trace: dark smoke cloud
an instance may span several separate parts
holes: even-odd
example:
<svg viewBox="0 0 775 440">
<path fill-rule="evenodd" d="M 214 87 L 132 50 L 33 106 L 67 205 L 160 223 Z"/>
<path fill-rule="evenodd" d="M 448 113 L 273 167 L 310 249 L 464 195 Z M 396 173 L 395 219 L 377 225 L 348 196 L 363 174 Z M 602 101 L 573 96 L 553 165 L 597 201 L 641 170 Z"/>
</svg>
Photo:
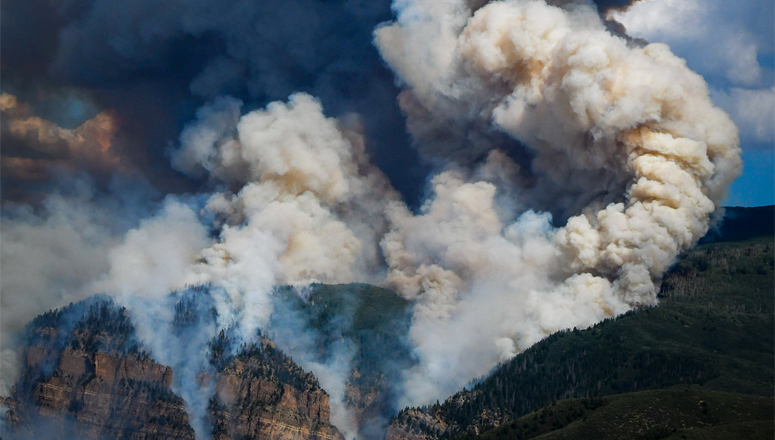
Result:
<svg viewBox="0 0 775 440">
<path fill-rule="evenodd" d="M 52 100 L 40 98 L 52 90 L 72 89 L 89 97 L 97 109 L 113 111 L 118 122 L 116 154 L 127 164 L 142 171 L 155 185 L 165 191 L 191 191 L 197 184 L 170 170 L 166 153 L 186 122 L 193 118 L 195 108 L 219 95 L 230 93 L 256 108 L 302 90 L 320 98 L 327 112 L 335 116 L 353 112 L 362 113 L 373 159 L 389 174 L 397 189 L 416 200 L 424 172 L 406 138 L 403 118 L 396 104 L 397 91 L 392 74 L 386 69 L 371 43 L 371 32 L 378 23 L 391 19 L 390 1 L 364 2 L 355 0 L 286 2 L 272 1 L 258 3 L 241 0 L 218 2 L 208 0 L 159 2 L 145 0 L 123 4 L 102 0 L 71 1 L 55 5 L 41 0 L 3 4 L 3 61 L 4 89 L 30 104 L 36 115 Z M 13 149 L 34 150 L 34 145 L 25 142 Z"/>
<path fill-rule="evenodd" d="M 209 0 L 158 2 L 145 0 L 122 4 L 104 0 L 32 1 L 6 2 L 2 5 L 2 61 L 3 89 L 31 105 L 33 114 L 58 122 L 73 118 L 72 111 L 61 106 L 74 96 L 95 111 L 112 110 L 116 125 L 114 152 L 125 167 L 139 170 L 164 192 L 192 191 L 201 182 L 193 181 L 170 170 L 166 152 L 197 107 L 222 93 L 237 96 L 256 109 L 270 101 L 287 98 L 293 92 L 304 91 L 320 98 L 326 111 L 336 116 L 349 112 L 362 113 L 371 154 L 377 165 L 387 173 L 393 185 L 415 205 L 428 166 L 422 164 L 406 138 L 404 121 L 396 103 L 397 92 L 392 74 L 386 69 L 371 43 L 371 32 L 379 23 L 392 19 L 389 1 L 366 2 L 355 0 L 283 2 L 271 1 L 258 3 L 241 0 L 218 2 Z M 34 142 L 7 138 L 3 139 L 5 168 L 3 200 L 38 200 L 30 194 L 49 192 L 47 164 L 27 164 L 28 173 L 10 172 L 36 150 Z M 628 6 L 628 1 L 596 1 L 601 11 Z M 88 171 L 97 177 L 98 182 L 107 181 L 108 175 L 74 162 L 68 167 Z M 523 157 L 523 149 L 509 149 L 520 164 L 529 164 L 529 157 Z M 488 2 L 482 0 L 468 3 L 474 11 Z M 80 124 L 90 118 L 81 116 Z"/>
<path fill-rule="evenodd" d="M 641 0 L 595 0 L 594 2 L 598 8 L 602 12 L 606 12 L 613 9 L 620 10 L 625 10 Z"/>
</svg>

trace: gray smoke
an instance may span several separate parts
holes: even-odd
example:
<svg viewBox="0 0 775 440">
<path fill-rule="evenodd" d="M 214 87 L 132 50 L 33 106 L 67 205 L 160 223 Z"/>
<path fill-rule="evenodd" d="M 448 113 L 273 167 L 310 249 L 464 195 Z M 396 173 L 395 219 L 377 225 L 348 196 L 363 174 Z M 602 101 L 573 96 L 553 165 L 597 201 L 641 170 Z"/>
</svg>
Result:
<svg viewBox="0 0 775 440">
<path fill-rule="evenodd" d="M 137 181 L 116 176 L 110 195 L 106 196 L 95 190 L 93 181 L 85 175 L 73 175 L 59 171 L 56 178 L 59 190 L 47 197 L 37 209 L 25 204 L 5 204 L 2 209 L 0 263 L 2 268 L 0 306 L 0 360 L 2 364 L 0 379 L 0 395 L 8 396 L 18 374 L 16 338 L 27 322 L 47 310 L 81 300 L 95 293 L 90 286 L 110 268 L 108 257 L 111 249 L 118 245 L 127 231 L 137 226 L 140 219 L 153 213 L 155 191 L 143 180 Z"/>
</svg>

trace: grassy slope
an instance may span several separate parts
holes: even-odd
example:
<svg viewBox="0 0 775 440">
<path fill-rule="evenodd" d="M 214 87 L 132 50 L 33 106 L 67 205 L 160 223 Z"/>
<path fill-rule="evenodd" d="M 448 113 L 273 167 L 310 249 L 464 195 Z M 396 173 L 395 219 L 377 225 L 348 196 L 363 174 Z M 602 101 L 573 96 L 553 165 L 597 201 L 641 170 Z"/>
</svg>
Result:
<svg viewBox="0 0 775 440">
<path fill-rule="evenodd" d="M 773 302 L 773 243 L 770 237 L 743 242 L 720 243 L 701 246 L 685 255 L 665 278 L 659 307 L 641 309 L 599 324 L 589 329 L 561 332 L 550 336 L 502 366 L 472 390 L 459 393 L 440 406 L 404 411 L 393 424 L 412 433 L 427 437 L 457 437 L 474 426 L 482 431 L 540 408 L 554 401 L 568 398 L 607 395 L 678 386 L 769 396 L 773 394 L 774 337 Z"/>
</svg>

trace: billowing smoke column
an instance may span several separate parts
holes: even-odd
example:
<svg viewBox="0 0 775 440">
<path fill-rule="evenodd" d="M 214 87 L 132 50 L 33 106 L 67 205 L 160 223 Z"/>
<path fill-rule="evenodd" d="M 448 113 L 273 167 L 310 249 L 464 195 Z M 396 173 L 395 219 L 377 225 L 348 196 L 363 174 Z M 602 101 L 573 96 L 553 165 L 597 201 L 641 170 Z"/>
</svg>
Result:
<svg viewBox="0 0 775 440">
<path fill-rule="evenodd" d="M 326 118 L 318 101 L 306 94 L 292 95 L 288 103 L 271 103 L 266 110 L 252 112 L 239 119 L 239 102 L 223 100 L 200 110 L 197 122 L 184 130 L 182 147 L 173 158 L 173 164 L 188 173 L 205 169 L 211 178 L 242 186 L 236 194 L 219 193 L 211 196 L 206 209 L 217 216 L 216 223 L 222 224 L 219 242 L 201 252 L 185 281 L 193 284 L 214 283 L 225 286 L 237 304 L 242 304 L 244 333 L 252 334 L 258 326 L 266 323 L 270 310 L 264 297 L 275 284 L 339 283 L 371 280 L 380 262 L 378 243 L 387 226 L 382 210 L 385 202 L 398 199 L 382 173 L 368 163 L 357 120 L 346 122 Z"/>
<path fill-rule="evenodd" d="M 707 233 L 709 218 L 741 166 L 737 129 L 725 113 L 712 105 L 705 82 L 662 44 L 637 46 L 609 33 L 594 7 L 582 1 L 550 6 L 543 1 L 519 0 L 492 2 L 476 10 L 466 1 L 415 0 L 397 3 L 398 20 L 375 31 L 376 45 L 406 87 L 399 97 L 416 145 L 425 156 L 450 160 L 457 165 L 432 180 L 434 195 L 416 217 L 399 205 L 388 211 L 392 227 L 381 243 L 390 269 L 387 281 L 417 302 L 413 334 L 421 364 L 408 375 L 406 403 L 422 403 L 439 394 L 447 394 L 497 361 L 514 355 L 547 334 L 565 327 L 585 326 L 639 304 L 654 304 L 660 277 L 678 255 Z M 493 147 L 508 152 L 526 148 L 533 158 L 525 171 Z M 564 228 L 552 229 L 548 217 L 524 208 L 551 209 L 569 217 Z M 510 194 L 505 205 L 497 194 Z"/>
<path fill-rule="evenodd" d="M 186 197 L 168 196 L 156 213 L 119 238 L 75 240 L 99 247 L 87 256 L 108 261 L 100 276 L 81 291 L 106 291 L 155 319 L 138 321 L 138 331 L 156 353 L 175 346 L 153 327 L 170 320 L 168 292 L 186 285 L 209 284 L 219 320 L 191 343 L 204 353 L 208 336 L 219 329 L 231 329 L 247 342 L 271 322 L 273 285 L 365 281 L 390 286 L 415 304 L 410 335 L 418 365 L 405 372 L 399 405 L 423 404 L 445 396 L 556 330 L 589 325 L 642 304 L 654 304 L 661 276 L 679 254 L 704 235 L 728 184 L 740 173 L 737 127 L 709 99 L 706 83 L 662 44 L 640 45 L 610 33 L 592 3 L 515 0 L 488 3 L 459 0 L 397 0 L 397 20 L 375 30 L 375 43 L 404 88 L 399 98 L 416 149 L 438 169 L 429 183 L 430 196 L 416 213 L 408 208 L 379 169 L 369 163 L 359 116 L 327 117 L 318 99 L 301 92 L 244 115 L 240 100 L 221 96 L 202 107 L 181 134 L 179 147 L 171 153 L 172 166 L 188 175 L 209 180 L 216 192 Z M 199 363 L 189 351 L 160 359 L 191 373 L 179 384 L 187 401 L 210 392 L 195 380 Z M 346 352 L 327 365 L 305 365 L 327 378 L 328 388 L 341 391 L 349 371 Z M 332 402 L 335 421 L 350 439 L 355 433 L 338 392 Z M 199 437 L 207 437 L 202 404 L 188 402 Z M 23 229 L 4 225 L 4 237 Z"/>
<path fill-rule="evenodd" d="M 208 175 L 214 184 L 237 186 L 238 192 L 218 192 L 209 196 L 202 211 L 218 230 L 218 237 L 210 243 L 206 229 L 190 206 L 172 198 L 157 217 L 128 233 L 123 244 L 110 253 L 110 270 L 95 288 L 120 294 L 127 306 L 147 316 L 152 303 L 134 298 L 156 296 L 161 309 L 150 321 L 141 320 L 138 327 L 158 343 L 158 322 L 170 322 L 166 293 L 183 285 L 209 284 L 219 323 L 209 330 L 211 338 L 216 330 L 235 328 L 235 337 L 245 342 L 253 342 L 259 329 L 266 329 L 272 311 L 271 294 L 276 284 L 306 285 L 312 282 L 336 283 L 375 280 L 381 259 L 378 244 L 388 225 L 383 212 L 385 202 L 399 200 L 382 173 L 368 163 L 357 117 L 342 122 L 324 116 L 319 101 L 306 94 L 294 94 L 287 103 L 278 102 L 240 117 L 241 102 L 230 98 L 220 98 L 199 110 L 196 120 L 183 130 L 180 148 L 173 153 L 172 164 L 185 173 Z M 333 393 L 332 419 L 351 439 L 356 433 L 344 407 L 344 387 L 350 371 L 350 354 L 336 357 L 328 364 L 305 363 Z M 206 354 L 208 338 L 198 336 L 200 356 L 165 356 L 171 364 L 196 372 Z M 213 394 L 202 388 L 192 373 L 188 382 L 179 384 L 184 397 Z M 188 405 L 194 422 L 204 420 L 206 406 Z M 198 436 L 207 437 L 206 424 L 194 424 Z M 175 344 L 161 343 L 168 349 Z"/>
</svg>

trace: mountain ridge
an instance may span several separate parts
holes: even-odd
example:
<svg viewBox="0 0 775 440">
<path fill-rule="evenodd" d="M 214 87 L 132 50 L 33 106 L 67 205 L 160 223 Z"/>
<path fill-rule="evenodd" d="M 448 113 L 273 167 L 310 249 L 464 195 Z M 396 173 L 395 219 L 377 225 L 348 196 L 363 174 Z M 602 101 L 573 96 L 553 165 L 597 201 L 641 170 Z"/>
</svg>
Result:
<svg viewBox="0 0 775 440">
<path fill-rule="evenodd" d="M 215 335 L 208 345 L 213 372 L 199 378 L 213 384 L 215 392 L 207 411 L 214 439 L 266 437 L 279 440 L 308 438 L 339 439 L 341 434 L 330 422 L 329 398 L 314 375 L 304 370 L 275 345 L 304 335 L 307 360 L 326 363 L 338 343 L 346 342 L 355 351 L 345 393 L 346 405 L 360 420 L 359 437 L 395 440 L 444 439 L 482 434 L 569 398 L 593 399 L 678 386 L 692 389 L 766 395 L 773 392 L 773 240 L 758 227 L 744 228 L 728 222 L 715 238 L 684 254 L 664 277 L 657 307 L 643 307 L 585 329 L 572 329 L 554 333 L 464 390 L 433 406 L 404 409 L 391 418 L 396 390 L 390 386 L 413 361 L 405 339 L 411 317 L 408 302 L 390 290 L 363 284 L 309 286 L 302 292 L 291 286 L 277 286 L 274 297 L 282 317 L 294 320 L 291 335 L 272 333 L 260 336 L 256 343 L 233 347 L 229 328 Z M 194 438 L 183 399 L 172 391 L 173 370 L 156 362 L 137 339 L 129 313 L 102 294 L 35 317 L 26 328 L 25 371 L 12 396 L 3 400 L 9 409 L 5 420 L 18 431 L 14 434 L 29 437 L 33 423 L 71 431 L 74 436 L 122 438 L 134 432 L 149 438 Z M 215 319 L 216 311 L 204 285 L 173 293 L 174 328 L 179 332 Z M 775 206 L 745 212 L 765 223 Z M 113 408 L 125 408 L 136 416 L 125 422 Z M 107 398 L 89 400 L 96 393 Z"/>
</svg>

